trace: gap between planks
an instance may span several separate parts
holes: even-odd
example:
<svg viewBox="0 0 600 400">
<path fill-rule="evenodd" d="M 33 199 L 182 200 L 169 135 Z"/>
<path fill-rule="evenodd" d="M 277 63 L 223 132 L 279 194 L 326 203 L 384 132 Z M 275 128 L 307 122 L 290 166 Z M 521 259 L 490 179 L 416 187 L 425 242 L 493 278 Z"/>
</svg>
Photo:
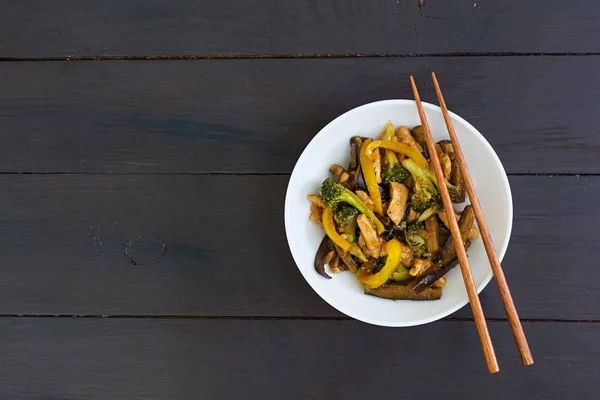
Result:
<svg viewBox="0 0 600 400">
<path fill-rule="evenodd" d="M 291 176 L 291 172 L 77 172 L 55 171 L 0 171 L 0 175 L 113 175 L 117 176 L 124 175 L 156 175 L 160 176 L 167 175 L 173 175 L 184 176 L 188 175 L 209 176 Z M 600 176 L 600 173 L 507 173 L 507 176 L 524 176 L 547 177 L 575 177 Z"/>
<path fill-rule="evenodd" d="M 523 52 L 461 52 L 457 53 L 423 53 L 405 54 L 383 53 L 352 53 L 330 54 L 326 53 L 304 54 L 242 54 L 220 55 L 157 55 L 135 56 L 117 55 L 95 56 L 29 57 L 0 57 L 0 62 L 72 61 L 132 61 L 165 60 L 237 60 L 260 59 L 329 59 L 352 58 L 413 58 L 436 57 L 548 57 L 599 56 L 600 52 L 577 52 L 547 53 Z"/>
<path fill-rule="evenodd" d="M 79 314 L 0 314 L 0 318 L 55 318 L 70 319 L 74 318 L 87 319 L 167 319 L 194 320 L 257 320 L 280 321 L 298 320 L 303 321 L 356 321 L 348 317 L 301 317 L 291 316 L 285 317 L 263 316 L 220 316 L 166 315 L 121 315 L 117 314 L 113 315 Z M 593 324 L 600 323 L 600 320 L 580 320 L 558 319 L 537 319 L 525 318 L 520 321 L 527 323 L 576 323 Z M 439 320 L 449 322 L 473 322 L 472 318 L 447 317 Z M 485 321 L 495 323 L 505 323 L 509 321 L 505 318 L 489 318 Z"/>
</svg>

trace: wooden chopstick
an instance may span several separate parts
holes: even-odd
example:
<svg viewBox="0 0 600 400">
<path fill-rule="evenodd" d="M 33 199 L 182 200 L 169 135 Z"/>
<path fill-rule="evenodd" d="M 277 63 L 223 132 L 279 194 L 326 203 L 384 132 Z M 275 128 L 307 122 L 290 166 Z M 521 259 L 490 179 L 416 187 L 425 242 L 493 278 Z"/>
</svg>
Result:
<svg viewBox="0 0 600 400">
<path fill-rule="evenodd" d="M 498 363 L 477 291 L 472 274 L 458 224 L 442 170 L 439 159 L 435 155 L 437 154 L 434 143 L 416 85 L 413 77 L 411 75 L 410 79 L 414 96 L 421 122 L 424 131 L 431 162 L 435 172 L 444 207 L 448 220 L 451 233 L 457 253 L 460 267 L 470 303 L 474 317 L 475 323 L 489 373 L 495 373 L 499 371 Z"/>
<path fill-rule="evenodd" d="M 470 201 L 473 208 L 476 219 L 481 235 L 500 294 L 522 361 L 523 365 L 532 365 L 534 361 L 517 312 L 505 277 L 482 210 L 461 148 L 440 88 L 435 73 L 431 73 L 438 99 L 449 134 L 451 139 L 458 164 L 463 176 Z"/>
</svg>

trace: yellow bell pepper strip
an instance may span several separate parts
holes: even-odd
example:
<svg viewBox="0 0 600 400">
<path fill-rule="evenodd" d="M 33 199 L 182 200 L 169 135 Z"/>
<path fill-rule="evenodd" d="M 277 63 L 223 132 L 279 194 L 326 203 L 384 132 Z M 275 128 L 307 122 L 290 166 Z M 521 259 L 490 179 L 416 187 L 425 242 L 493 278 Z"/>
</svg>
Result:
<svg viewBox="0 0 600 400">
<path fill-rule="evenodd" d="M 390 141 L 397 141 L 393 124 L 390 122 L 388 122 L 381 136 L 381 140 Z M 388 165 L 394 165 L 398 164 L 398 160 L 396 155 L 394 151 L 385 149 L 385 155 L 386 161 Z"/>
<path fill-rule="evenodd" d="M 402 245 L 397 239 L 393 239 L 385 244 L 385 248 L 387 256 L 385 264 L 380 271 L 374 274 L 369 273 L 366 268 L 362 268 L 357 274 L 358 280 L 365 286 L 372 289 L 379 287 L 386 283 L 390 277 L 394 274 L 400 264 L 402 253 Z"/>
<path fill-rule="evenodd" d="M 331 207 L 326 207 L 322 214 L 322 224 L 326 234 L 332 241 L 336 245 L 342 249 L 344 253 L 350 252 L 353 255 L 357 257 L 362 261 L 365 262 L 368 260 L 359 247 L 355 244 L 349 242 L 337 232 L 334 222 L 333 217 L 333 213 Z"/>
<path fill-rule="evenodd" d="M 357 209 L 361 213 L 365 215 L 375 224 L 378 234 L 380 234 L 384 231 L 385 227 L 370 208 L 353 192 L 341 185 L 328 178 L 323 183 L 321 187 L 321 192 L 323 200 L 329 207 L 335 207 L 341 203 L 345 203 Z"/>
<path fill-rule="evenodd" d="M 424 157 L 419 151 L 412 147 L 403 143 L 394 141 L 386 140 L 376 140 L 368 143 L 366 147 L 366 153 L 369 158 L 373 151 L 378 148 L 382 148 L 393 151 L 397 153 L 403 154 L 412 159 L 420 168 L 425 169 L 428 167 L 427 161 Z M 361 167 L 362 165 L 362 150 L 361 152 Z M 365 146 L 366 142 L 362 145 Z M 365 180 L 366 182 L 366 175 Z"/>
<path fill-rule="evenodd" d="M 322 224 L 325 231 L 328 237 L 338 246 L 346 253 L 351 248 L 351 244 L 347 241 L 336 231 L 333 218 L 333 213 L 331 207 L 326 207 L 322 213 Z"/>
<path fill-rule="evenodd" d="M 373 163 L 367 152 L 371 142 L 371 139 L 367 139 L 361 146 L 360 157 L 361 168 L 370 197 L 373 201 L 374 211 L 383 216 L 383 209 L 381 197 Z"/>
</svg>

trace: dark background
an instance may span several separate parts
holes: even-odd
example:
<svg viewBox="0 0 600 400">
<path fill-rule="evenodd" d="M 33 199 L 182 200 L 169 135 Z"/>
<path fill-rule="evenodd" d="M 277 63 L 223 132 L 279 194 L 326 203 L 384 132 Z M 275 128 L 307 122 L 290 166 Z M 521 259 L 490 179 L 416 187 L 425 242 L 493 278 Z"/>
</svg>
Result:
<svg viewBox="0 0 600 400">
<path fill-rule="evenodd" d="M 594 0 L 503 1 L 419 0 L 320 1 L 226 0 L 0 0 L 0 399 L 35 400 L 112 399 L 464 399 L 597 399 L 600 362 L 600 289 L 598 263 L 600 112 L 600 3 Z M 407 76 L 415 75 L 424 101 L 436 102 L 429 77 L 431 71 L 438 73 L 449 108 L 476 126 L 494 147 L 506 167 L 514 197 L 514 228 L 504 267 L 536 361 L 532 367 L 522 367 L 494 283 L 480 295 L 502 371 L 492 376 L 487 374 L 469 307 L 437 323 L 406 329 L 381 328 L 350 320 L 323 302 L 302 279 L 288 251 L 283 228 L 283 201 L 289 174 L 302 149 L 319 129 L 342 112 L 364 103 L 387 98 L 412 98 Z"/>
</svg>

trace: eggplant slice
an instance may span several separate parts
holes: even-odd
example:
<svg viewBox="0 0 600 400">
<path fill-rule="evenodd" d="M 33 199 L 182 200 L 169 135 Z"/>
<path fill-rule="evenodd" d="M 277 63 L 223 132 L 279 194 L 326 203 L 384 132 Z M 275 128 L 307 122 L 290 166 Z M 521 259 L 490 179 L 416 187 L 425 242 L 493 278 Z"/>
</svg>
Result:
<svg viewBox="0 0 600 400">
<path fill-rule="evenodd" d="M 414 280 L 410 285 L 411 290 L 416 294 L 419 294 L 432 288 L 435 283 L 444 276 L 458 264 L 458 260 L 455 253 L 455 257 L 448 262 L 444 264 L 437 263 L 423 274 L 422 276 Z M 464 244 L 467 250 L 470 245 L 470 241 L 466 240 L 468 241 Z"/>
<path fill-rule="evenodd" d="M 452 237 L 449 237 L 442 249 L 440 250 L 439 261 L 411 283 L 412 290 L 416 293 L 420 293 L 429 288 L 439 279 L 455 267 L 458 263 L 456 251 Z M 471 242 L 467 238 L 470 231 L 474 224 L 475 217 L 472 206 L 467 205 L 464 210 L 458 222 L 462 240 L 465 246 L 465 250 L 469 248 Z"/>
<path fill-rule="evenodd" d="M 330 254 L 335 251 L 334 245 L 330 238 L 326 235 L 325 235 L 317 251 L 314 262 L 314 267 L 316 272 L 320 275 L 327 279 L 331 279 L 331 276 L 328 275 L 325 270 L 325 266 L 329 260 L 328 259 Z"/>
<path fill-rule="evenodd" d="M 414 292 L 411 287 L 405 284 L 394 282 L 389 282 L 375 289 L 365 288 L 365 294 L 366 294 L 386 299 L 397 300 L 413 300 L 420 301 L 441 299 L 442 289 L 438 287 L 430 287 L 418 293 Z"/>
</svg>

